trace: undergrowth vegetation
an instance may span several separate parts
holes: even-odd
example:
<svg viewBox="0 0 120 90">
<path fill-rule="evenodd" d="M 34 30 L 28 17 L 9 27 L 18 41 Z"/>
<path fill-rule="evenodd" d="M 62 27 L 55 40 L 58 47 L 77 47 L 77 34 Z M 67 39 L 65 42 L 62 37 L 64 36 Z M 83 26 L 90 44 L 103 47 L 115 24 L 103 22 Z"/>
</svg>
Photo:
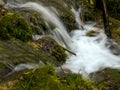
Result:
<svg viewBox="0 0 120 90">
<path fill-rule="evenodd" d="M 83 79 L 80 74 L 76 75 L 77 74 L 66 74 L 63 76 L 61 76 L 57 75 L 55 71 L 52 66 L 47 66 L 33 70 L 29 70 L 29 71 L 23 73 L 22 76 L 22 80 L 18 80 L 18 81 L 14 86 L 12 90 L 96 90 L 95 86 L 93 84 L 90 80 L 86 79 Z"/>
</svg>

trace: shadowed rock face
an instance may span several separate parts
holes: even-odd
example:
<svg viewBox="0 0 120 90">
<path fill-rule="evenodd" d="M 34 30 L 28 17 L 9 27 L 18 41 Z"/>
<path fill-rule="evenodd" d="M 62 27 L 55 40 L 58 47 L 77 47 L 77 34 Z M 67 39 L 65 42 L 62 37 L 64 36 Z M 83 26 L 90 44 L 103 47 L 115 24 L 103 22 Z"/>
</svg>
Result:
<svg viewBox="0 0 120 90">
<path fill-rule="evenodd" d="M 37 63 L 41 60 L 48 60 L 48 59 L 47 55 L 43 54 L 43 53 L 36 50 L 29 45 L 26 44 L 20 41 L 15 40 L 12 40 L 8 41 L 0 41 L 0 69 L 1 67 L 0 72 L 0 78 L 3 78 L 4 75 L 6 75 L 13 70 L 15 66 L 19 65 L 21 63 L 29 63 L 27 62 L 32 63 Z"/>
<path fill-rule="evenodd" d="M 41 50 L 47 54 L 47 52 L 50 56 L 54 57 L 54 60 L 53 61 L 49 61 L 52 63 L 56 65 L 57 66 L 59 66 L 63 64 L 63 62 L 64 64 L 67 58 L 67 54 L 66 54 L 64 49 L 56 42 L 52 39 L 48 38 L 43 38 L 41 39 L 40 39 L 35 42 L 37 46 L 37 49 L 40 50 Z"/>
<path fill-rule="evenodd" d="M 45 40 L 45 38 L 35 42 L 33 46 L 33 44 L 29 44 L 29 45 L 18 40 L 14 40 L 13 38 L 13 40 L 5 41 L 0 41 L 0 79 L 4 78 L 3 76 L 7 75 L 9 73 L 13 70 L 14 70 L 14 68 L 20 64 L 24 64 L 29 63 L 38 64 L 38 62 L 40 66 L 44 64 L 51 64 L 57 66 L 61 65 L 64 61 L 65 62 L 67 55 L 66 55 L 64 50 L 54 41 L 52 39 L 46 38 Z"/>
<path fill-rule="evenodd" d="M 92 79 L 96 82 L 96 86 L 97 84 L 99 88 L 104 89 L 105 88 L 109 90 L 118 90 L 120 87 L 120 70 L 112 69 L 106 68 L 108 69 L 106 69 L 96 72 L 92 74 L 91 73 Z"/>
</svg>

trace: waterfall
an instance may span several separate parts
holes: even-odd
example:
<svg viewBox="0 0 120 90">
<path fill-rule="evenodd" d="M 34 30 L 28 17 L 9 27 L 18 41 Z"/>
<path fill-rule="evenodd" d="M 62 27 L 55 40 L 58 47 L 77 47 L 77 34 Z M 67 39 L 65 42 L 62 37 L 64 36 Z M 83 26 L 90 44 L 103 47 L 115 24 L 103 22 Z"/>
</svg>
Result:
<svg viewBox="0 0 120 90">
<path fill-rule="evenodd" d="M 70 43 L 71 45 L 72 41 L 71 38 L 67 32 L 66 28 L 65 27 L 62 23 L 61 21 L 55 13 L 47 7 L 44 6 L 39 3 L 40 4 L 33 2 L 28 2 L 24 4 L 16 4 L 16 6 L 12 5 L 8 5 L 9 7 L 16 8 L 22 8 L 28 10 L 33 10 L 41 14 L 42 14 L 42 15 L 45 21 L 46 20 L 48 22 L 50 22 L 56 26 L 55 30 L 52 30 L 52 32 L 56 41 L 60 44 L 63 44 L 61 45 L 68 47 L 66 48 L 71 48 Z"/>
<path fill-rule="evenodd" d="M 86 30 L 75 30 L 70 33 L 71 37 L 69 35 L 67 32 L 66 28 L 64 26 L 61 21 L 55 13 L 51 10 L 49 8 L 37 3 L 33 2 L 26 2 L 28 3 L 18 5 L 15 7 L 20 8 L 22 8 L 30 10 L 34 10 L 41 14 L 42 14 L 43 18 L 47 21 L 53 23 L 56 27 L 54 31 L 53 29 L 53 35 L 58 39 L 60 43 L 64 43 L 64 44 L 72 49 L 76 54 L 76 56 L 72 55 L 69 55 L 69 57 L 65 64 L 61 66 L 64 68 L 62 69 L 69 69 L 71 72 L 76 73 L 80 73 L 85 76 L 90 74 L 91 73 L 98 71 L 105 68 L 109 68 L 120 69 L 120 56 L 118 55 L 114 55 L 111 51 L 106 45 L 107 41 L 107 38 L 103 31 L 105 30 L 94 27 L 94 25 L 90 24 L 88 24 L 84 25 L 85 29 Z M 99 32 L 96 36 L 92 37 L 87 36 L 86 33 L 91 30 L 99 30 Z M 72 10 L 75 15 L 77 21 L 79 25 L 81 25 L 81 20 L 79 17 L 79 12 L 78 12 L 73 9 Z M 78 26 L 80 27 L 82 26 Z"/>
<path fill-rule="evenodd" d="M 79 9 L 77 10 L 72 7 L 71 11 L 72 11 L 75 16 L 75 19 L 79 27 L 79 29 L 84 29 L 84 27 L 82 26 L 84 26 L 81 19 L 80 20 L 81 8 L 77 8 Z"/>
</svg>

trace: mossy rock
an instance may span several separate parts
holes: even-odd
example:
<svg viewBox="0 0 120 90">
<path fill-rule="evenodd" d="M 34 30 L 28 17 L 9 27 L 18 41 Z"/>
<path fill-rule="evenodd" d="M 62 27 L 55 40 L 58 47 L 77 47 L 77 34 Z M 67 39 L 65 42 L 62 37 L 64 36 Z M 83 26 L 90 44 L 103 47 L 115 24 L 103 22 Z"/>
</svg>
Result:
<svg viewBox="0 0 120 90">
<path fill-rule="evenodd" d="M 12 38 L 16 38 L 23 41 L 27 41 L 31 39 L 32 37 L 32 33 L 31 29 L 29 25 L 25 19 L 19 15 L 11 12 L 7 12 L 2 18 L 0 21 L 0 28 L 1 26 L 0 31 L 0 39 L 5 40 Z"/>
<path fill-rule="evenodd" d="M 119 90 L 120 88 L 120 70 L 107 68 L 106 69 L 99 71 L 93 74 L 93 79 L 95 80 L 96 84 L 96 86 L 99 86 L 97 87 L 101 89 L 104 90 L 102 89 L 109 90 Z"/>
<path fill-rule="evenodd" d="M 0 84 L 2 82 L 2 78 L 1 77 L 4 77 L 2 76 L 6 75 L 11 71 L 9 67 L 8 69 L 8 67 L 5 63 L 1 62 L 0 62 Z"/>
<path fill-rule="evenodd" d="M 105 69 L 101 71 L 97 72 L 93 74 L 94 76 L 93 75 L 94 82 L 93 82 L 89 79 L 85 79 L 79 74 L 65 74 L 61 76 L 62 75 L 57 75 L 54 68 L 51 66 L 45 66 L 36 69 L 26 70 L 20 72 L 16 72 L 12 75 L 9 77 L 11 81 L 17 81 L 12 88 L 12 90 L 44 90 L 119 90 L 120 86 L 120 78 L 119 76 L 120 72 L 119 70 L 111 69 Z"/>
<path fill-rule="evenodd" d="M 39 66 L 42 66 L 47 64 L 48 61 L 51 65 L 52 64 L 55 62 L 51 63 L 53 62 L 50 63 L 49 61 L 50 61 L 54 60 L 53 56 L 52 56 L 49 54 L 41 50 L 38 50 L 32 46 L 19 40 L 10 40 L 8 41 L 0 41 L 0 69 L 1 67 L 0 72 L 0 79 L 1 79 L 5 78 L 2 76 L 5 76 L 13 70 L 14 68 L 15 67 L 21 64 L 33 63 L 34 64 L 39 64 Z"/>
<path fill-rule="evenodd" d="M 41 16 L 32 14 L 31 16 L 30 14 L 31 18 L 30 16 L 30 21 L 33 33 L 35 34 L 42 35 L 46 33 L 47 33 L 47 28 L 48 30 L 47 24 L 46 26 L 45 21 Z"/>
<path fill-rule="evenodd" d="M 67 3 L 63 0 L 57 0 L 59 1 L 53 0 L 48 0 L 46 4 L 46 1 L 42 0 L 40 0 L 41 2 L 47 6 L 51 6 L 55 8 L 58 12 L 59 13 L 59 17 L 60 17 L 64 24 L 67 28 L 69 32 L 73 30 L 78 28 L 78 26 L 75 20 L 75 17 L 73 13 L 72 13 L 70 8 L 72 7 L 67 6 L 67 4 L 71 4 L 71 1 L 68 1 Z"/>
<path fill-rule="evenodd" d="M 91 30 L 87 32 L 86 35 L 92 37 L 92 36 L 96 36 L 99 32 L 98 30 Z"/>
<path fill-rule="evenodd" d="M 39 2 L 42 3 L 45 7 L 49 7 L 49 9 L 53 11 L 54 13 L 55 9 L 57 9 L 55 10 L 59 13 L 55 15 L 59 15 L 57 16 L 60 17 L 61 21 L 62 21 L 69 32 L 73 30 L 78 28 L 78 26 L 75 20 L 75 16 L 74 15 L 71 11 L 70 8 L 68 8 L 65 4 L 63 0 L 57 0 L 59 1 L 53 0 L 49 0 L 47 1 L 43 0 L 39 0 L 38 4 Z M 27 17 L 28 23 L 29 21 L 31 25 L 31 23 L 33 24 L 32 27 L 33 31 L 37 29 L 37 32 L 41 34 L 42 34 L 44 33 L 41 33 L 45 31 L 45 34 L 47 29 L 48 31 L 49 26 L 48 28 L 46 24 L 45 25 L 45 20 L 43 20 L 42 15 L 39 14 L 41 13 L 38 13 L 32 10 L 27 11 L 27 10 L 23 11 L 19 11 L 20 15 L 22 12 L 22 14 L 26 19 Z M 48 23 L 50 27 L 54 27 L 54 25 L 52 25 L 52 24 L 48 22 Z M 53 30 L 56 28 L 51 28 L 51 30 Z M 54 9 L 50 7 L 52 7 L 56 8 Z"/>
<path fill-rule="evenodd" d="M 1 7 L 0 10 L 0 21 L 2 17 L 8 12 L 5 8 Z"/>
<path fill-rule="evenodd" d="M 38 35 L 51 34 L 49 30 L 51 30 L 49 29 L 53 30 L 57 27 L 50 22 L 47 22 L 47 24 L 46 24 L 46 20 L 44 20 L 43 16 L 39 13 L 33 10 L 28 10 L 30 11 L 26 10 L 25 11 L 23 10 L 22 12 L 22 10 L 18 12 L 19 14 L 25 18 L 28 22 L 30 26 L 33 33 L 33 35 Z"/>
<path fill-rule="evenodd" d="M 84 79 L 80 76 L 82 75 L 77 74 L 79 75 L 74 74 L 70 74 L 62 76 L 57 75 L 54 69 L 52 68 L 54 67 L 48 66 L 44 66 L 46 67 L 42 67 L 35 70 L 31 70 L 22 72 L 21 76 L 18 78 L 22 77 L 22 79 L 20 80 L 14 85 L 12 90 L 97 90 L 93 83 L 89 80 L 88 79 Z"/>
<path fill-rule="evenodd" d="M 37 47 L 38 49 L 43 51 L 47 54 L 48 54 L 53 57 L 53 60 L 52 61 L 48 61 L 48 63 L 53 63 L 53 65 L 58 66 L 62 64 L 66 61 L 67 57 L 67 54 L 66 54 L 64 49 L 54 40 L 50 38 L 46 38 L 48 37 L 40 39 L 39 40 L 35 42 L 38 46 Z"/>
<path fill-rule="evenodd" d="M 120 43 L 120 21 L 114 18 L 110 17 L 110 21 L 111 25 L 110 26 L 112 37 L 113 41 L 114 39 L 119 45 Z"/>
<path fill-rule="evenodd" d="M 26 19 L 30 25 L 33 32 L 33 34 L 37 34 L 42 35 L 46 33 L 48 28 L 47 24 L 46 26 L 46 22 L 43 18 L 42 15 L 41 15 L 37 12 L 30 10 L 29 11 L 25 11 L 19 12 L 22 16 L 26 18 Z"/>
<path fill-rule="evenodd" d="M 95 2 L 97 0 L 77 0 L 73 1 L 71 0 L 73 7 L 74 5 L 74 8 L 79 8 L 81 5 L 82 9 L 81 7 L 82 11 L 82 15 L 81 13 L 82 17 L 82 20 L 87 21 L 91 21 L 92 19 L 92 21 L 97 19 L 98 18 L 97 14 L 98 15 L 96 12 L 98 11 L 96 11 Z M 66 0 L 69 2 L 70 0 Z M 97 17 L 96 18 L 96 16 L 97 16 Z"/>
<path fill-rule="evenodd" d="M 59 90 L 60 87 L 61 89 L 61 84 L 57 77 L 56 73 L 55 75 L 55 71 L 52 67 L 48 66 L 45 66 L 47 67 L 44 67 L 37 69 L 33 71 L 33 70 L 27 72 L 27 74 L 24 74 L 25 72 L 21 75 L 23 79 L 22 80 L 18 80 L 20 81 L 14 86 L 12 90 L 42 90 L 42 89 L 46 90 L 50 89 L 48 90 Z"/>
</svg>

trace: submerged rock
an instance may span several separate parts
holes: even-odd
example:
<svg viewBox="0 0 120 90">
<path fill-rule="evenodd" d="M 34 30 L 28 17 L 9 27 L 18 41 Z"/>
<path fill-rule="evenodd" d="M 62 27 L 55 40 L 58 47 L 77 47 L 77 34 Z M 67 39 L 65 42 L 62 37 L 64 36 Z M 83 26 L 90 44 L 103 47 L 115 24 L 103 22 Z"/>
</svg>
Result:
<svg viewBox="0 0 120 90">
<path fill-rule="evenodd" d="M 91 30 L 87 32 L 86 35 L 92 37 L 92 36 L 96 36 L 99 32 L 98 30 Z"/>
</svg>

